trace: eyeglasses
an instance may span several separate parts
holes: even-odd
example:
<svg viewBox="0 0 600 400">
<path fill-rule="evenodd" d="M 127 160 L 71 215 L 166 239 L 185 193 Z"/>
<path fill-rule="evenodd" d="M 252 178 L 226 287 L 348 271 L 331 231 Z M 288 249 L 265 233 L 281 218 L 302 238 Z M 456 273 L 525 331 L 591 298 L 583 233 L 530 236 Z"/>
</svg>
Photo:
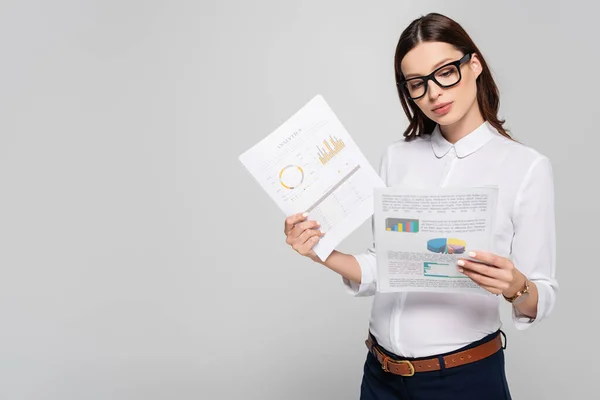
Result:
<svg viewBox="0 0 600 400">
<path fill-rule="evenodd" d="M 423 97 L 426 93 L 428 85 L 428 81 L 431 80 L 437 84 L 440 88 L 448 88 L 459 83 L 462 77 L 460 66 L 471 59 L 472 53 L 468 53 L 458 60 L 444 65 L 438 68 L 430 74 L 426 76 L 415 77 L 408 79 L 403 79 L 396 85 L 400 85 L 406 92 L 411 99 L 415 100 Z"/>
</svg>

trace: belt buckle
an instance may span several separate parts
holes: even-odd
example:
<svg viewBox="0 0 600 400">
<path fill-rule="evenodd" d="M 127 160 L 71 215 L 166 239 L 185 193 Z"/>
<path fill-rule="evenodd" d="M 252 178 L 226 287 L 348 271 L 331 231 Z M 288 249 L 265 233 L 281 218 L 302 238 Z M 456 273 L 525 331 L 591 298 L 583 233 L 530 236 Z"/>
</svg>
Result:
<svg viewBox="0 0 600 400">
<path fill-rule="evenodd" d="M 415 373 L 415 369 L 413 364 L 408 360 L 393 360 L 393 363 L 398 364 L 405 364 L 409 367 L 409 371 L 411 371 L 407 374 L 398 374 L 401 376 L 406 377 L 410 377 L 414 375 Z M 385 355 L 384 357 L 381 364 L 384 372 L 390 372 L 388 368 L 387 367 L 387 361 L 391 359 Z"/>
<path fill-rule="evenodd" d="M 408 360 L 397 360 L 399 361 L 394 361 L 401 364 L 407 364 L 409 368 L 410 372 L 407 374 L 399 374 L 404 377 L 409 377 L 414 375 L 415 373 L 415 369 L 413 364 Z"/>
</svg>

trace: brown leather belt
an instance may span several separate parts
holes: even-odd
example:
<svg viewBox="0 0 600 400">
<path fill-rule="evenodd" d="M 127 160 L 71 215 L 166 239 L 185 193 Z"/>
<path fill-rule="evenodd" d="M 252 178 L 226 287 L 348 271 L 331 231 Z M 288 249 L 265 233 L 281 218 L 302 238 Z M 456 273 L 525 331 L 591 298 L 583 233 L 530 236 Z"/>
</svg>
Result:
<svg viewBox="0 0 600 400">
<path fill-rule="evenodd" d="M 403 376 L 411 376 L 419 372 L 426 372 L 440 370 L 440 363 L 437 357 L 427 359 L 409 360 L 404 360 L 392 358 L 382 352 L 374 342 L 371 333 L 365 342 L 369 350 L 377 359 L 381 365 L 384 371 Z M 443 356 L 445 368 L 451 368 L 475 362 L 486 358 L 494 354 L 502 348 L 502 341 L 500 333 L 492 340 L 473 348 Z"/>
</svg>

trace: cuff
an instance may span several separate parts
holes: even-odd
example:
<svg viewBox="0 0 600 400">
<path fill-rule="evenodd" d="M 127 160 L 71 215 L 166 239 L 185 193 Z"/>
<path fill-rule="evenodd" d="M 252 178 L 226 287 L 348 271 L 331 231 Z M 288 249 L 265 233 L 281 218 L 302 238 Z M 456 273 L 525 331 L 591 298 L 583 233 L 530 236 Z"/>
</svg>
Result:
<svg viewBox="0 0 600 400">
<path fill-rule="evenodd" d="M 514 325 L 517 330 L 525 330 L 539 323 L 551 313 L 555 299 L 555 294 L 553 289 L 550 285 L 543 281 L 540 281 L 530 280 L 535 283 L 537 288 L 538 294 L 537 315 L 535 319 L 519 314 L 515 306 L 512 307 L 512 320 Z"/>
<path fill-rule="evenodd" d="M 352 255 L 358 262 L 361 269 L 361 283 L 359 284 L 346 278 L 342 277 L 343 283 L 348 293 L 356 297 L 373 296 L 376 292 L 376 264 L 372 255 L 360 254 L 358 255 Z"/>
</svg>

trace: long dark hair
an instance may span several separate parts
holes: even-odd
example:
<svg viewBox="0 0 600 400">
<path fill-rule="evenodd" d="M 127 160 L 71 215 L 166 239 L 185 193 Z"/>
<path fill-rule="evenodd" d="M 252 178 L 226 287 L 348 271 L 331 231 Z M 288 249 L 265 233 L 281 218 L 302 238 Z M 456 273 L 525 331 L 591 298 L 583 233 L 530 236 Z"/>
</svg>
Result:
<svg viewBox="0 0 600 400">
<path fill-rule="evenodd" d="M 504 136 L 512 139 L 508 132 L 503 126 L 505 121 L 498 118 L 499 100 L 499 92 L 485 59 L 473 41 L 461 25 L 450 18 L 437 13 L 430 13 L 415 20 L 402 32 L 396 49 L 394 61 L 396 83 L 401 104 L 409 121 L 409 125 L 404 133 L 406 140 L 411 140 L 418 136 L 431 133 L 437 124 L 425 115 L 419 108 L 407 95 L 402 85 L 398 84 L 403 78 L 400 66 L 405 55 L 418 44 L 424 42 L 446 42 L 464 53 L 476 53 L 481 63 L 482 71 L 476 80 L 478 105 L 483 118 L 488 122 Z"/>
</svg>

